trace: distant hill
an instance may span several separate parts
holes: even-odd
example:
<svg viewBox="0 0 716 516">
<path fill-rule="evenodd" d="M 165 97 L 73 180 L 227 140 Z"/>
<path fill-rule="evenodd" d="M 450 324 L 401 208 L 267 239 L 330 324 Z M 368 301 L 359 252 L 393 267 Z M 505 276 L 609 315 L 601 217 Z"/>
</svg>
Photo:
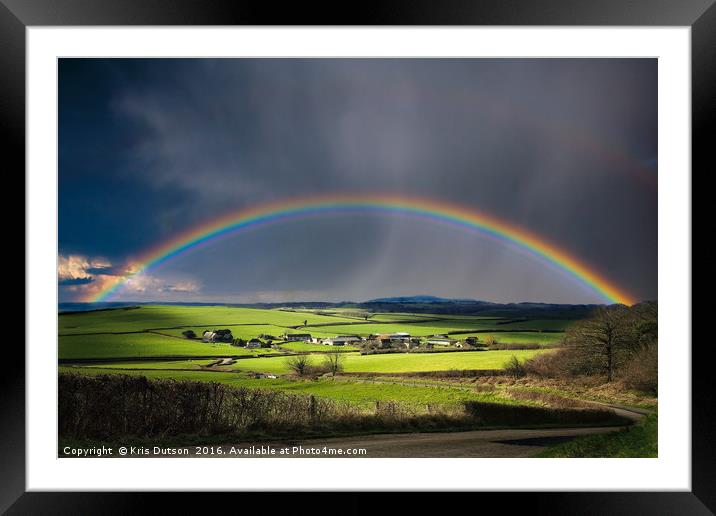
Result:
<svg viewBox="0 0 716 516">
<path fill-rule="evenodd" d="M 127 308 L 156 305 L 203 306 L 230 306 L 250 308 L 273 309 L 279 308 L 292 309 L 310 309 L 353 308 L 367 312 L 394 312 L 451 315 L 474 315 L 496 317 L 558 319 L 582 319 L 599 305 L 594 304 L 586 305 L 558 304 L 529 302 L 513 303 L 496 303 L 485 301 L 465 299 L 449 299 L 426 295 L 378 298 L 363 302 L 299 302 L 236 304 L 228 303 L 147 302 L 68 303 L 59 303 L 59 313 Z"/>
<path fill-rule="evenodd" d="M 379 303 L 475 303 L 494 304 L 491 303 L 469 299 L 455 299 L 443 298 L 427 295 L 420 295 L 416 296 L 407 296 L 397 297 L 377 298 L 365 302 L 362 304 Z"/>
</svg>

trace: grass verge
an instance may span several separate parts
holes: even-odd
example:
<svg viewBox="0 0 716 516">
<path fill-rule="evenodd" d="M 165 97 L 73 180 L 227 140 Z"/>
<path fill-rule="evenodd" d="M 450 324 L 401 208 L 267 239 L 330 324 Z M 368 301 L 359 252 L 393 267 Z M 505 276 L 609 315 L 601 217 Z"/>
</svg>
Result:
<svg viewBox="0 0 716 516">
<path fill-rule="evenodd" d="M 593 457 L 608 458 L 612 457 L 619 458 L 654 458 L 658 456 L 658 419 L 656 413 L 647 416 L 637 424 L 620 431 L 604 434 L 581 437 L 565 443 L 558 444 L 543 451 L 536 457 Z"/>
</svg>

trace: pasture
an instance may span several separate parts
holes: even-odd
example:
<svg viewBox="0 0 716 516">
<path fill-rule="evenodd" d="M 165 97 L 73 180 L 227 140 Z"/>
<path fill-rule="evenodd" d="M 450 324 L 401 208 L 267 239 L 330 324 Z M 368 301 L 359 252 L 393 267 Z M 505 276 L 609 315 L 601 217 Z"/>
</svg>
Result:
<svg viewBox="0 0 716 516">
<path fill-rule="evenodd" d="M 358 351 L 358 348 L 346 345 L 338 347 L 335 347 L 312 343 L 302 342 L 289 342 L 287 343 L 283 343 L 279 345 L 281 349 L 294 352 L 316 352 L 320 353 L 333 352 Z"/>
<path fill-rule="evenodd" d="M 223 327 L 242 324 L 273 325 L 281 327 L 293 327 L 302 325 L 307 320 L 309 325 L 322 324 L 329 324 L 342 321 L 355 323 L 355 319 L 332 316 L 317 315 L 309 312 L 293 312 L 278 310 L 266 310 L 247 308 L 219 306 L 197 306 L 151 305 L 145 306 L 86 312 L 78 312 L 59 315 L 59 334 L 63 334 L 142 331 L 149 329 L 163 329 L 201 327 Z"/>
<path fill-rule="evenodd" d="M 195 370 L 182 371 L 161 369 L 151 370 L 142 370 L 126 368 L 120 369 L 105 367 L 61 367 L 59 371 L 89 374 L 125 374 L 145 376 L 149 378 L 206 381 L 225 383 L 233 386 L 284 391 L 300 394 L 309 394 L 371 408 L 378 401 L 394 401 L 424 408 L 426 404 L 435 404 L 456 406 L 466 401 L 488 401 L 514 405 L 525 405 L 523 401 L 517 401 L 499 392 L 480 392 L 467 388 L 448 387 L 440 388 L 389 382 L 358 381 L 335 379 L 302 380 L 276 379 L 257 379 L 246 375 L 229 372 L 210 372 Z"/>
<path fill-rule="evenodd" d="M 393 313 L 362 314 L 348 309 L 325 311 L 264 309 L 218 306 L 151 306 L 59 315 L 58 372 L 81 375 L 77 385 L 97 385 L 96 395 L 106 392 L 105 385 L 119 386 L 115 393 L 139 414 L 144 408 L 122 390 L 131 380 L 117 375 L 167 381 L 162 388 L 178 396 L 165 404 L 169 428 L 173 428 L 177 400 L 191 399 L 198 408 L 202 403 L 195 399 L 197 390 L 216 392 L 226 386 L 247 389 L 244 401 L 284 399 L 283 394 L 293 395 L 292 408 L 301 400 L 312 422 L 315 406 L 333 406 L 332 419 L 309 428 L 320 435 L 336 431 L 361 434 L 367 427 L 352 422 L 361 417 L 376 424 L 370 431 L 389 431 L 391 421 L 435 431 L 494 421 L 498 427 L 612 423 L 616 417 L 608 412 L 597 416 L 585 399 L 612 401 L 602 387 L 590 390 L 520 375 L 519 370 L 504 370 L 514 357 L 521 363 L 539 354 L 555 353 L 572 321 L 557 318 L 495 317 Z M 283 334 L 308 333 L 315 339 L 355 334 L 365 337 L 374 333 L 389 334 L 403 332 L 411 335 L 411 341 L 385 337 L 357 342 L 352 346 L 333 347 L 315 342 L 282 342 Z M 205 330 L 230 329 L 234 339 L 273 336 L 271 347 L 245 348 L 238 339 L 232 343 L 205 343 L 200 338 Z M 600 439 L 555 451 L 560 456 L 600 454 L 605 446 Z M 456 345 L 433 345 L 428 338 L 444 334 L 460 342 Z M 334 375 L 326 358 L 333 352 L 340 352 L 341 368 Z M 522 344 L 539 344 L 532 349 L 498 349 Z M 273 435 L 276 427 L 269 425 L 261 430 L 265 436 Z M 85 376 L 110 375 L 99 382 L 89 381 Z M 180 381 L 204 382 L 192 386 L 189 392 Z M 477 348 L 464 340 L 472 336 L 479 338 Z M 308 360 L 305 371 L 295 367 L 300 360 Z M 221 365 L 218 359 L 232 357 L 233 363 Z M 183 333 L 191 329 L 198 338 L 186 338 Z M 478 345 L 496 339 L 498 346 Z M 265 406 L 257 414 L 266 415 Z"/>
<path fill-rule="evenodd" d="M 400 373 L 461 370 L 491 370 L 502 369 L 507 361 L 513 356 L 523 361 L 542 351 L 539 350 L 507 350 L 503 351 L 432 353 L 402 353 L 363 355 L 354 352 L 344 353 L 344 371 L 348 373 Z M 268 357 L 256 358 L 239 358 L 234 364 L 216 368 L 224 371 L 235 371 L 269 373 L 284 375 L 291 373 L 288 356 Z M 153 369 L 155 364 L 164 369 L 200 369 L 202 365 L 208 364 L 211 360 L 194 360 L 190 361 L 156 362 L 144 361 L 111 363 L 93 366 L 101 368 L 134 369 Z M 309 364 L 320 365 L 324 357 L 316 354 L 309 357 Z"/>
<path fill-rule="evenodd" d="M 283 333 L 308 333 L 318 338 L 346 334 L 357 334 L 365 337 L 373 333 L 407 332 L 417 337 L 438 334 L 451 334 L 454 338 L 463 339 L 473 334 L 483 341 L 488 335 L 493 335 L 500 343 L 534 343 L 553 345 L 561 340 L 562 334 L 554 331 L 568 326 L 569 321 L 557 320 L 513 321 L 493 317 L 449 316 L 434 316 L 422 314 L 387 313 L 375 314 L 382 321 L 368 322 L 344 316 L 348 311 L 334 311 L 332 316 L 308 311 L 291 311 L 218 306 L 170 306 L 153 305 L 146 306 L 59 315 L 59 358 L 64 360 L 81 359 L 146 358 L 150 357 L 235 356 L 276 353 L 273 349 L 248 350 L 227 344 L 210 344 L 184 338 L 183 331 L 192 330 L 199 336 L 207 329 L 229 328 L 235 338 L 248 339 L 266 334 L 279 338 Z M 280 346 L 285 350 L 296 352 L 314 352 L 331 351 L 325 347 L 309 343 L 291 343 Z M 494 354 L 493 365 L 503 357 Z M 489 330 L 499 330 L 492 334 Z"/>
<path fill-rule="evenodd" d="M 333 334 L 317 331 L 313 331 L 313 328 L 298 330 L 280 326 L 263 324 L 242 324 L 235 325 L 192 326 L 162 330 L 150 330 L 154 332 L 175 337 L 183 338 L 183 332 L 189 330 L 194 331 L 196 335 L 201 336 L 205 330 L 218 328 L 225 329 L 230 329 L 234 338 L 242 338 L 247 340 L 262 335 L 269 335 L 275 337 L 276 340 L 281 340 L 280 337 L 284 334 L 306 333 L 310 331 L 311 335 L 328 337 Z"/>
<path fill-rule="evenodd" d="M 521 332 L 488 332 L 457 334 L 450 334 L 454 338 L 464 339 L 472 336 L 476 337 L 483 342 L 490 338 L 502 344 L 536 344 L 546 347 L 552 347 L 559 344 L 562 340 L 564 335 L 563 333 L 522 332 Z"/>
<path fill-rule="evenodd" d="M 522 361 L 547 350 L 444 351 L 361 354 L 357 346 L 334 347 L 310 342 L 275 342 L 275 347 L 248 349 L 226 343 L 205 343 L 198 339 L 188 339 L 181 334 L 190 329 L 199 337 L 208 329 L 230 329 L 234 338 L 248 339 L 270 334 L 278 339 L 285 333 L 309 333 L 314 337 L 329 337 L 344 334 L 359 334 L 407 332 L 416 337 L 443 333 L 491 330 L 511 330 L 497 333 L 499 342 L 548 343 L 560 338 L 561 333 L 539 333 L 539 329 L 561 327 L 558 321 L 511 322 L 507 319 L 463 316 L 457 317 L 402 313 L 371 314 L 371 320 L 361 320 L 361 314 L 347 309 L 328 312 L 269 310 L 216 306 L 153 306 L 59 315 L 59 357 L 63 362 L 59 370 L 85 374 L 119 373 L 158 378 L 221 382 L 237 386 L 309 394 L 366 406 L 382 401 L 395 401 L 421 406 L 433 404 L 452 406 L 468 401 L 517 402 L 498 393 L 483 393 L 461 386 L 417 384 L 390 377 L 390 373 L 401 374 L 463 370 L 500 370 L 513 355 Z M 302 378 L 293 374 L 288 362 L 296 353 L 307 354 L 310 365 L 318 367 L 323 364 L 326 352 L 342 351 L 344 372 L 361 375 L 330 378 Z M 213 358 L 234 357 L 236 361 L 232 365 L 205 367 L 214 362 Z M 255 373 L 276 374 L 278 378 L 256 378 Z M 388 376 L 379 381 L 369 379 L 372 373 Z M 468 333 L 454 338 L 465 339 Z M 482 341 L 486 334 L 478 333 Z"/>
<path fill-rule="evenodd" d="M 147 332 L 143 333 L 59 336 L 59 358 L 63 360 L 78 359 L 105 359 L 134 357 L 139 359 L 151 357 L 192 356 L 225 356 L 254 355 L 258 353 L 270 353 L 275 351 L 271 349 L 248 349 L 236 347 L 226 343 L 205 343 L 198 341 Z"/>
</svg>

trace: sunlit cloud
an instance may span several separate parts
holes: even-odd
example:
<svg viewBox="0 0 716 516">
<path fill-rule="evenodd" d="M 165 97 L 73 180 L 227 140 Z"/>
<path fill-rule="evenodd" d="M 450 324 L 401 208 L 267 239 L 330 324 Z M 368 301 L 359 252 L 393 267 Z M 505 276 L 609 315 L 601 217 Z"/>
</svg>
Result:
<svg viewBox="0 0 716 516">
<path fill-rule="evenodd" d="M 132 262 L 121 264 L 114 264 L 104 258 L 91 258 L 80 255 L 60 255 L 58 261 L 58 284 L 66 295 L 76 301 L 83 301 L 91 299 L 96 295 L 108 288 L 120 284 L 121 293 L 125 296 L 139 295 L 143 297 L 176 293 L 180 294 L 197 292 L 201 290 L 200 284 L 196 281 L 188 279 L 173 281 L 147 274 L 134 274 L 139 270 L 140 264 Z"/>
</svg>

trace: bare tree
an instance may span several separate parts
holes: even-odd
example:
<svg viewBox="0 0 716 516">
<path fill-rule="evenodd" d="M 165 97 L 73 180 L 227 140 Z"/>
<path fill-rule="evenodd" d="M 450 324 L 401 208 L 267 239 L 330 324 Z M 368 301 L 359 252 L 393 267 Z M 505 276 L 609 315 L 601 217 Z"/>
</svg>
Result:
<svg viewBox="0 0 716 516">
<path fill-rule="evenodd" d="M 327 353 L 324 359 L 325 366 L 334 376 L 340 372 L 342 372 L 344 368 L 344 356 L 339 352 Z"/>
<path fill-rule="evenodd" d="M 600 308 L 594 311 L 588 319 L 574 323 L 566 332 L 562 348 L 552 353 L 538 355 L 526 361 L 525 368 L 528 372 L 544 376 L 604 375 L 608 381 L 618 378 L 638 389 L 656 392 L 658 381 L 658 306 L 656 302 L 644 302 L 630 307 L 615 305 Z"/>
<path fill-rule="evenodd" d="M 296 355 L 291 357 L 287 360 L 287 364 L 290 369 L 300 376 L 304 376 L 308 371 L 310 364 L 310 360 L 308 355 Z"/>
<path fill-rule="evenodd" d="M 632 327 L 634 333 L 633 338 L 637 343 L 639 348 L 643 349 L 650 348 L 656 344 L 658 340 L 658 304 L 652 300 L 635 305 L 631 308 L 630 312 L 634 321 Z"/>
<path fill-rule="evenodd" d="M 599 372 L 605 374 L 608 382 L 612 381 L 615 369 L 630 355 L 634 348 L 633 327 L 628 308 L 621 304 L 597 309 L 590 318 L 577 323 L 570 328 L 565 339 L 567 347 L 571 352 L 573 367 L 587 373 Z"/>
</svg>

